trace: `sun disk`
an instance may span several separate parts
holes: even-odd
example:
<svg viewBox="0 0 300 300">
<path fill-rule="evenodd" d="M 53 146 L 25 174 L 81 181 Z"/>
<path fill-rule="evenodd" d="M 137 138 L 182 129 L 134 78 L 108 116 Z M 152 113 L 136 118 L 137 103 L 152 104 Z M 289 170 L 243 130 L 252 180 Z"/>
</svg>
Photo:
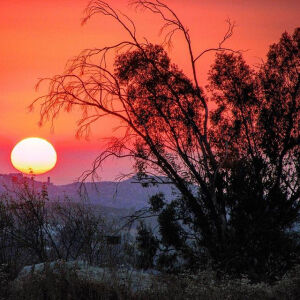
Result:
<svg viewBox="0 0 300 300">
<path fill-rule="evenodd" d="M 55 150 L 53 146 L 49 142 L 44 139 L 36 137 L 31 137 L 22 140 L 16 144 L 11 153 L 11 161 L 13 166 L 22 173 L 36 175 L 45 173 L 51 170 L 55 166 L 57 159 L 57 155 Z"/>
</svg>

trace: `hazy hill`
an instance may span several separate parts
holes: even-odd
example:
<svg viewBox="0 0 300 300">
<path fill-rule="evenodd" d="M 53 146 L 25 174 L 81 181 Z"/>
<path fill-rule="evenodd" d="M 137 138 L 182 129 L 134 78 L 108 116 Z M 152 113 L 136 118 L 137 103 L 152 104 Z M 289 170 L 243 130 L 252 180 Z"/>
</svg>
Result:
<svg viewBox="0 0 300 300">
<path fill-rule="evenodd" d="M 67 197 L 74 201 L 80 201 L 80 194 L 87 198 L 91 204 L 99 205 L 119 209 L 139 209 L 147 205 L 149 197 L 159 192 L 164 193 L 167 200 L 169 200 L 174 197 L 175 189 L 171 186 L 173 185 L 165 184 L 157 186 L 144 187 L 133 178 L 118 182 L 109 181 L 97 182 L 87 182 L 83 185 L 79 183 L 73 183 L 65 185 L 56 185 L 43 183 L 35 180 L 34 182 L 29 179 L 26 179 L 19 174 L 0 174 L 0 193 L 4 192 L 8 189 L 13 190 L 19 187 L 23 182 L 27 180 L 28 184 L 33 185 L 36 190 L 38 191 L 46 184 L 48 191 L 50 200 L 56 201 L 57 200 L 62 200 Z"/>
<path fill-rule="evenodd" d="M 88 198 L 92 204 L 99 204 L 105 206 L 117 208 L 133 208 L 138 209 L 146 206 L 148 201 L 149 197 L 159 192 L 163 192 L 167 200 L 171 199 L 175 191 L 171 185 L 166 185 L 166 184 L 153 187 L 144 187 L 140 184 L 135 182 L 137 181 L 133 178 L 119 182 L 106 181 L 93 183 L 94 182 L 87 182 L 82 187 L 80 183 L 75 183 L 64 185 L 51 185 L 48 189 L 50 197 L 53 198 L 67 196 L 76 201 L 80 199 L 80 193 Z"/>
</svg>

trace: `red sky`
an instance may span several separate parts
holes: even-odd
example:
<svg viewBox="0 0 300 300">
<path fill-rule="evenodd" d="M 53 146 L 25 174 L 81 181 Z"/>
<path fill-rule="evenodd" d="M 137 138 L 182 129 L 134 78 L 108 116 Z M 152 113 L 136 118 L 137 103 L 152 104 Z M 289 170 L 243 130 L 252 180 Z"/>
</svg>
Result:
<svg viewBox="0 0 300 300">
<path fill-rule="evenodd" d="M 114 135 L 113 129 L 119 124 L 107 118 L 95 125 L 89 141 L 75 139 L 76 123 L 76 112 L 71 114 L 61 114 L 52 133 L 49 126 L 38 127 L 38 106 L 33 113 L 29 113 L 26 108 L 34 99 L 42 94 L 42 90 L 37 92 L 33 89 L 39 78 L 46 77 L 62 72 L 67 60 L 85 48 L 102 47 L 124 39 L 124 33 L 106 17 L 96 16 L 85 26 L 79 25 L 88 0 L 11 0 L 9 1 L 0 1 L 0 108 L 0 173 L 15 172 L 10 162 L 10 153 L 13 147 L 20 139 L 30 136 L 38 136 L 48 139 L 55 147 L 58 154 L 58 162 L 56 167 L 46 175 L 39 177 L 42 181 L 46 176 L 51 176 L 53 182 L 59 184 L 71 182 L 90 166 L 93 160 L 103 147 L 102 138 Z M 226 46 L 236 49 L 248 49 L 245 55 L 250 64 L 259 63 L 260 59 L 265 57 L 269 45 L 278 40 L 283 31 L 291 32 L 299 25 L 300 13 L 300 0 L 216 0 L 165 0 L 175 10 L 182 21 L 190 30 L 195 53 L 209 47 L 214 47 L 222 37 L 226 28 L 225 21 L 228 17 L 237 23 L 234 35 Z M 139 34 L 154 42 L 159 42 L 159 19 L 148 13 L 137 13 L 132 9 L 128 8 L 126 0 L 110 0 L 109 3 L 116 8 L 120 9 L 135 19 Z M 189 75 L 190 71 L 186 61 L 186 49 L 180 36 L 175 36 L 174 47 L 170 53 L 173 60 Z M 112 179 L 121 172 L 127 172 L 129 162 L 107 162 L 100 175 L 104 179 Z M 211 55 L 202 58 L 198 65 L 201 82 L 205 83 L 206 74 L 213 57 Z"/>
</svg>

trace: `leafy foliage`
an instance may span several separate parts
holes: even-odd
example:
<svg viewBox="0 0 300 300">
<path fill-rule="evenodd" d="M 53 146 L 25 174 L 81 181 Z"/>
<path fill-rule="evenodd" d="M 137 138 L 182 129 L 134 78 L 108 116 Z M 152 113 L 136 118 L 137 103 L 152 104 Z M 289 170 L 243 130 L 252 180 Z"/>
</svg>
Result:
<svg viewBox="0 0 300 300">
<path fill-rule="evenodd" d="M 158 242 L 157 240 L 149 228 L 142 222 L 140 222 L 138 229 L 138 233 L 136 238 L 137 244 L 137 250 L 139 251 L 138 260 L 138 267 L 142 268 L 143 269 L 153 268 L 154 264 L 154 258 L 158 249 Z"/>
<path fill-rule="evenodd" d="M 228 30 L 218 47 L 206 50 L 197 55 L 194 54 L 188 29 L 183 25 L 174 11 L 160 1 L 135 1 L 136 5 L 161 16 L 164 23 L 162 30 L 171 30 L 164 35 L 167 40 L 177 31 L 181 32 L 188 47 L 187 59 L 193 72 L 191 80 L 172 62 L 163 46 L 139 41 L 133 21 L 115 10 L 103 1 L 92 1 L 87 8 L 85 20 L 98 13 L 112 18 L 121 25 L 130 38 L 110 47 L 83 51 L 78 57 L 72 60 L 63 74 L 50 79 L 49 92 L 35 101 L 41 103 L 41 121 L 55 118 L 60 110 L 78 106 L 82 109 L 82 118 L 79 122 L 78 134 L 88 133 L 91 124 L 100 118 L 108 115 L 121 120 L 126 128 L 125 137 L 112 140 L 107 149 L 95 161 L 91 174 L 109 157 L 132 157 L 135 162 L 134 167 L 140 178 L 146 178 L 148 174 L 156 174 L 157 183 L 161 183 L 161 174 L 180 191 L 169 204 L 153 199 L 149 214 L 159 213 L 161 252 L 164 257 L 169 253 L 177 258 L 185 267 L 196 268 L 206 263 L 235 276 L 246 274 L 253 280 L 274 280 L 296 263 L 299 256 L 299 245 L 296 234 L 291 232 L 299 214 L 300 182 L 300 137 L 299 110 L 300 28 L 296 29 L 293 35 L 284 33 L 278 43 L 271 45 L 266 61 L 256 71 L 244 61 L 241 53 L 223 47 L 224 42 L 231 36 L 233 27 L 230 22 Z M 199 86 L 196 62 L 206 51 L 216 51 L 216 58 L 209 73 L 209 82 L 207 93 Z M 113 72 L 107 65 L 107 57 L 113 50 L 119 51 L 114 59 Z"/>
</svg>

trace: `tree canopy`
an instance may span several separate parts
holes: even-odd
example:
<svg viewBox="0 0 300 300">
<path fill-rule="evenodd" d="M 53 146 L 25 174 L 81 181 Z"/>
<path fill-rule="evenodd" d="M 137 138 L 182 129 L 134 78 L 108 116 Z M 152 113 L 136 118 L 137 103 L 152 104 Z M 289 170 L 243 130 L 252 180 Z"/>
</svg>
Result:
<svg viewBox="0 0 300 300">
<path fill-rule="evenodd" d="M 135 162 L 134 168 L 143 183 L 153 175 L 157 184 L 166 179 L 178 189 L 178 195 L 169 203 L 160 195 L 153 199 L 149 215 L 154 212 L 159 214 L 160 235 L 159 250 L 162 267 L 164 263 L 173 264 L 179 261 L 187 268 L 198 268 L 205 264 L 211 263 L 217 268 L 231 274 L 247 274 L 253 279 L 274 279 L 276 274 L 282 274 L 296 262 L 300 246 L 292 229 L 298 217 L 300 205 L 300 102 L 299 94 L 300 46 L 300 28 L 295 29 L 292 35 L 285 32 L 278 43 L 271 45 L 266 60 L 256 69 L 246 63 L 241 52 L 225 48 L 224 44 L 231 35 L 234 27 L 230 21 L 224 38 L 217 47 L 194 54 L 189 33 L 174 11 L 160 1 L 139 1 L 133 2 L 137 6 L 160 15 L 163 23 L 162 28 L 167 42 L 178 31 L 183 34 L 188 47 L 187 59 L 191 64 L 193 75 L 190 79 L 179 67 L 172 62 L 163 44 L 159 45 L 138 39 L 133 21 L 102 1 L 91 1 L 86 10 L 85 23 L 92 15 L 99 14 L 113 18 L 127 34 L 129 39 L 108 47 L 85 50 L 69 63 L 64 73 L 49 79 L 49 92 L 32 103 L 41 105 L 41 122 L 54 119 L 61 110 L 69 110 L 76 105 L 82 108 L 82 115 L 77 133 L 81 135 L 89 132 L 91 124 L 106 115 L 121 120 L 126 128 L 124 137 L 112 140 L 105 151 L 95 160 L 93 171 L 97 169 L 107 157 L 133 157 Z M 216 51 L 216 56 L 209 73 L 207 89 L 200 87 L 197 78 L 197 60 L 208 51 Z M 117 50 L 113 66 L 108 66 L 106 57 Z"/>
</svg>

